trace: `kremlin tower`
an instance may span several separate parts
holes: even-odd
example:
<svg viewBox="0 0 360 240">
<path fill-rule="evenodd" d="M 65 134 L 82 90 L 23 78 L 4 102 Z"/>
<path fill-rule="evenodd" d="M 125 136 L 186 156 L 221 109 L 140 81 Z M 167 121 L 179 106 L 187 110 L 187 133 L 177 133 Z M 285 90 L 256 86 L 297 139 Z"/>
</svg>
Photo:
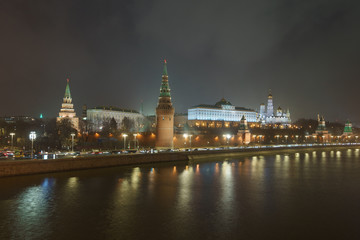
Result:
<svg viewBox="0 0 360 240">
<path fill-rule="evenodd" d="M 59 123 L 62 119 L 67 118 L 70 120 L 73 126 L 72 127 L 78 130 L 79 130 L 79 118 L 77 118 L 74 109 L 71 96 L 69 84 L 69 78 L 67 78 L 67 83 L 64 96 L 63 101 L 60 112 L 59 111 L 59 116 L 57 119 L 57 120 Z"/>
<path fill-rule="evenodd" d="M 243 115 L 241 120 L 240 123 L 239 129 L 237 134 L 239 138 L 241 144 L 249 144 L 251 140 L 251 134 L 247 124 L 247 121 L 244 115 Z"/>
<path fill-rule="evenodd" d="M 274 115 L 273 104 L 273 97 L 270 89 L 269 91 L 268 99 L 267 108 L 267 117 L 272 117 Z"/>
<path fill-rule="evenodd" d="M 171 102 L 170 88 L 169 86 L 167 70 L 167 63 L 165 59 L 164 63 L 164 67 L 162 77 L 162 81 L 158 103 L 156 110 L 156 144 L 155 144 L 157 148 L 173 148 L 174 124 L 174 116 L 175 110 Z"/>
<path fill-rule="evenodd" d="M 327 129 L 326 126 L 325 120 L 323 116 L 320 117 L 318 113 L 318 126 L 314 134 L 312 135 L 316 138 L 319 138 L 320 136 L 320 139 L 317 139 L 321 142 L 331 142 L 331 135 Z"/>
</svg>

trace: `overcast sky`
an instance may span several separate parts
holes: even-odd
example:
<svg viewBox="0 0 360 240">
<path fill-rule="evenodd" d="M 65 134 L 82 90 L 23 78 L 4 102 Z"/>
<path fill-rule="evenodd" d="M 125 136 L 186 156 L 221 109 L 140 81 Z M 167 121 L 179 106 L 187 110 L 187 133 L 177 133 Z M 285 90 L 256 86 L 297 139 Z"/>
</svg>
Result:
<svg viewBox="0 0 360 240">
<path fill-rule="evenodd" d="M 0 115 L 25 115 L 38 116 L 41 112 L 47 117 L 56 117 L 59 111 L 66 86 L 66 75 L 70 74 L 71 91 L 78 116 L 83 104 L 93 107 L 101 105 L 110 105 L 138 110 L 143 99 L 145 114 L 154 114 L 161 82 L 162 62 L 165 57 L 168 61 L 168 71 L 172 97 L 176 112 L 186 112 L 189 107 L 199 104 L 214 104 L 223 96 L 236 106 L 258 109 L 260 104 L 266 101 L 268 89 L 272 89 L 275 107 L 290 108 L 293 120 L 303 117 L 315 119 L 317 113 L 323 114 L 326 120 L 339 121 L 351 120 L 360 125 L 359 95 L 360 83 L 360 1 L 341 0 L 299 0 L 199 1 L 189 0 L 173 1 L 169 0 L 101 1 L 81 0 L 61 1 L 1 0 L 0 5 L 0 76 L 1 82 Z"/>
</svg>

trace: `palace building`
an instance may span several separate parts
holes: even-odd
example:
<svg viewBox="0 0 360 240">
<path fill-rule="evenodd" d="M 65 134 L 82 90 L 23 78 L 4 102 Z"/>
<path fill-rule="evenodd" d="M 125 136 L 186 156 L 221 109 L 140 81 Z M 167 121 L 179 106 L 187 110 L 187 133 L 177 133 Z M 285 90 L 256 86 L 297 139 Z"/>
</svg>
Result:
<svg viewBox="0 0 360 240">
<path fill-rule="evenodd" d="M 74 109 L 74 106 L 72 102 L 72 98 L 71 96 L 69 82 L 69 78 L 67 78 L 67 83 L 64 96 L 63 101 L 60 112 L 59 113 L 59 117 L 57 117 L 57 121 L 59 122 L 63 119 L 69 119 L 73 126 L 76 130 L 79 130 L 79 119 L 80 118 L 76 117 L 76 113 Z"/>
<path fill-rule="evenodd" d="M 140 129 L 144 119 L 144 116 L 140 113 L 134 110 L 124 109 L 119 108 L 111 106 L 100 106 L 102 107 L 97 107 L 86 109 L 86 119 L 89 124 L 89 129 L 92 131 L 101 131 L 106 121 L 110 121 L 113 117 L 115 119 L 118 129 L 122 127 L 123 120 L 126 118 L 134 123 L 134 130 Z"/>
<path fill-rule="evenodd" d="M 223 98 L 214 105 L 209 105 L 201 104 L 188 109 L 188 123 L 192 128 L 193 126 L 200 127 L 209 127 L 213 128 L 232 127 L 238 127 L 243 115 L 249 123 L 257 122 L 257 114 L 254 110 L 241 107 L 237 107 L 233 105 L 228 101 Z"/>
</svg>

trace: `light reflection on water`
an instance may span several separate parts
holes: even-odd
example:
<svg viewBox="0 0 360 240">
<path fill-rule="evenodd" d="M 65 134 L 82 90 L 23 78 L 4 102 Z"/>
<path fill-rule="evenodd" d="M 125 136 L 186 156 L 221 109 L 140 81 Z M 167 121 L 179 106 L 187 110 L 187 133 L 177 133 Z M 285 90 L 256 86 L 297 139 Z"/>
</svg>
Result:
<svg viewBox="0 0 360 240">
<path fill-rule="evenodd" d="M 331 235 L 336 235 L 352 228 L 357 205 L 360 200 L 357 183 L 360 182 L 360 168 L 359 149 L 347 149 L 342 151 L 326 151 L 296 152 L 272 155 L 256 155 L 248 157 L 207 162 L 156 164 L 149 166 L 91 170 L 78 172 L 52 174 L 52 177 L 37 176 L 6 179 L 0 179 L 0 187 L 13 186 L 6 191 L 2 191 L 0 206 L 0 239 L 69 239 L 76 235 L 80 238 L 97 239 L 148 239 L 150 235 L 160 239 L 192 239 L 211 238 L 230 239 L 235 235 L 258 239 L 285 236 L 289 239 L 294 239 L 304 233 L 300 230 L 305 228 L 315 234 L 323 229 L 309 224 L 319 222 L 328 229 L 338 229 Z M 281 231 L 275 227 L 284 226 Z M 261 232 L 257 229 L 262 226 Z"/>
</svg>

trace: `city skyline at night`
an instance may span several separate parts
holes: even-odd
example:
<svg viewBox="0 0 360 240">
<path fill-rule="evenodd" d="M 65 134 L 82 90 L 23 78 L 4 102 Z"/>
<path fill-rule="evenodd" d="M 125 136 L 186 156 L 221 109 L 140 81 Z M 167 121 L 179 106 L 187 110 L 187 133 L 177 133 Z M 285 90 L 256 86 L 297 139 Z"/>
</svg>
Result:
<svg viewBox="0 0 360 240">
<path fill-rule="evenodd" d="M 75 110 L 79 113 L 83 103 L 89 106 L 110 105 L 139 110 L 142 100 L 146 116 L 155 112 L 162 61 L 166 58 L 169 62 L 169 74 L 173 90 L 173 103 L 178 113 L 184 113 L 195 104 L 212 103 L 224 97 L 235 105 L 257 109 L 268 90 L 272 89 L 277 101 L 285 109 L 291 109 L 292 119 L 313 118 L 318 112 L 331 121 L 343 122 L 350 118 L 355 125 L 360 123 L 360 115 L 355 111 L 359 76 L 357 51 L 360 37 L 358 32 L 359 20 L 358 12 L 360 4 L 356 1 L 334 1 L 290 2 L 278 1 L 243 2 L 220 5 L 215 1 L 207 1 L 206 8 L 199 2 L 134 1 L 87 2 L 65 1 L 61 3 L 40 2 L 36 4 L 7 2 L 3 3 L 0 11 L 3 19 L 0 29 L 4 34 L 0 47 L 3 54 L 1 71 L 3 92 L 0 99 L 2 115 L 21 115 L 53 117 L 57 115 L 59 100 L 62 96 L 65 76 L 70 74 Z"/>
</svg>

